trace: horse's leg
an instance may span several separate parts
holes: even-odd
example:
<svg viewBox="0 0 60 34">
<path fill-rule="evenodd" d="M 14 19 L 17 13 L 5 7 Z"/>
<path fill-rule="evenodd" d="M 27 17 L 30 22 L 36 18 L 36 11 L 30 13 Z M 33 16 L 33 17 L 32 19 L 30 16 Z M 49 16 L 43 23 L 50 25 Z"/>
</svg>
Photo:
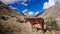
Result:
<svg viewBox="0 0 60 34">
<path fill-rule="evenodd" d="M 31 27 L 33 30 L 33 25 L 31 23 Z"/>
<path fill-rule="evenodd" d="M 41 28 L 42 32 L 44 29 L 44 23 L 40 22 L 39 21 Z"/>
<path fill-rule="evenodd" d="M 44 31 L 44 22 L 42 22 L 42 28 Z"/>
<path fill-rule="evenodd" d="M 30 25 L 32 26 L 32 31 L 34 31 L 34 25 Z"/>
<path fill-rule="evenodd" d="M 35 24 L 34 27 L 35 29 Z"/>
<path fill-rule="evenodd" d="M 41 28 L 39 29 L 43 30 L 43 25 L 40 23 Z"/>
<path fill-rule="evenodd" d="M 36 32 L 37 30 L 35 27 L 35 23 L 33 26 L 33 32 Z"/>
<path fill-rule="evenodd" d="M 44 23 L 43 21 L 41 25 L 43 32 L 44 34 L 46 31 L 46 29 L 44 29 Z"/>
</svg>

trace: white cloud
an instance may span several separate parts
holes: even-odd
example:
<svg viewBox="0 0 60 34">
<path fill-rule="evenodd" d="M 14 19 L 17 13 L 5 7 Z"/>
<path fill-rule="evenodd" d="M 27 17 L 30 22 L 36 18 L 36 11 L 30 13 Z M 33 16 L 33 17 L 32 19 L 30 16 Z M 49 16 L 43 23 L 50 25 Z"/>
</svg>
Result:
<svg viewBox="0 0 60 34">
<path fill-rule="evenodd" d="M 16 2 L 20 2 L 20 4 L 27 6 L 29 4 L 24 3 L 28 1 L 29 0 L 1 0 L 3 3 L 8 4 L 12 4 Z"/>
<path fill-rule="evenodd" d="M 30 16 L 35 16 L 40 12 L 38 11 L 35 13 L 31 11 L 28 11 L 28 9 L 25 9 L 21 12 L 25 15 Z M 27 12 L 28 12 L 28 13 L 27 14 Z"/>
<path fill-rule="evenodd" d="M 60 2 L 60 0 L 55 0 L 58 2 Z"/>
<path fill-rule="evenodd" d="M 25 6 L 28 6 L 28 4 L 24 2 L 31 1 L 33 1 L 31 0 L 0 0 L 4 3 L 7 4 L 12 4 L 16 2 L 21 2 L 19 3 Z M 36 0 L 33 0 L 34 1 Z"/>
<path fill-rule="evenodd" d="M 58 2 L 59 4 L 60 0 L 49 0 L 49 1 L 44 3 L 43 9 L 47 9 L 51 7 L 52 6 L 56 5 L 56 2 Z"/>
<path fill-rule="evenodd" d="M 17 9 L 17 8 L 10 6 L 12 9 Z"/>
<path fill-rule="evenodd" d="M 1 0 L 3 3 L 8 4 L 13 3 L 19 1 L 17 0 Z"/>
<path fill-rule="evenodd" d="M 27 15 L 32 16 L 35 14 L 33 12 L 28 12 L 30 13 Z"/>
<path fill-rule="evenodd" d="M 12 4 L 16 2 L 21 2 L 19 3 L 25 6 L 28 6 L 28 4 L 24 2 L 31 1 L 36 1 L 34 0 L 1 0 L 3 3 L 8 4 Z"/>
<path fill-rule="evenodd" d="M 55 0 L 49 0 L 49 1 L 44 3 L 43 9 L 46 9 L 54 5 L 55 5 Z"/>
<path fill-rule="evenodd" d="M 38 11 L 34 14 L 36 15 L 40 12 Z"/>
<path fill-rule="evenodd" d="M 25 9 L 21 12 L 25 13 L 29 10 L 27 9 Z"/>
<path fill-rule="evenodd" d="M 28 9 L 26 9 L 22 11 L 23 14 L 29 16 L 35 16 L 40 12 L 38 11 L 35 13 L 31 11 L 28 11 Z M 28 13 L 27 14 L 27 12 L 28 12 Z"/>
<path fill-rule="evenodd" d="M 28 4 L 27 4 L 23 2 L 24 3 L 19 3 L 25 6 L 28 6 Z"/>
<path fill-rule="evenodd" d="M 27 15 L 27 13 L 28 9 L 25 9 L 21 12 L 25 15 Z"/>
<path fill-rule="evenodd" d="M 27 15 L 27 13 L 22 13 L 25 15 Z"/>
</svg>

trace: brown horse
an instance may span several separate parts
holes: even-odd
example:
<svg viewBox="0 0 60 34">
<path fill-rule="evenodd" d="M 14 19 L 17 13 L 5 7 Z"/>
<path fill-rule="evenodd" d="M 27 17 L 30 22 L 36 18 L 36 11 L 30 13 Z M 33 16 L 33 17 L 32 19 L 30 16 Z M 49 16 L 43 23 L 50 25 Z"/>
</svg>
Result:
<svg viewBox="0 0 60 34">
<path fill-rule="evenodd" d="M 35 24 L 40 24 L 42 30 L 44 30 L 44 19 L 42 18 L 25 18 L 25 23 L 30 22 L 33 29 L 33 25 L 35 28 Z"/>
</svg>

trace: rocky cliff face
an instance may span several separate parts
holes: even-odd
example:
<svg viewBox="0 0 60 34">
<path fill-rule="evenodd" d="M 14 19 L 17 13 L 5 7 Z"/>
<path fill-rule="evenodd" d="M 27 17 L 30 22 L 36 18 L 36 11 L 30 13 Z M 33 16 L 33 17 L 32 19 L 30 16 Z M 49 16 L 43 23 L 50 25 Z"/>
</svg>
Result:
<svg viewBox="0 0 60 34">
<path fill-rule="evenodd" d="M 60 4 L 53 6 L 48 9 L 44 11 L 45 12 L 37 17 L 40 17 L 45 18 L 43 19 L 50 17 L 48 16 L 55 18 L 60 18 Z"/>
</svg>

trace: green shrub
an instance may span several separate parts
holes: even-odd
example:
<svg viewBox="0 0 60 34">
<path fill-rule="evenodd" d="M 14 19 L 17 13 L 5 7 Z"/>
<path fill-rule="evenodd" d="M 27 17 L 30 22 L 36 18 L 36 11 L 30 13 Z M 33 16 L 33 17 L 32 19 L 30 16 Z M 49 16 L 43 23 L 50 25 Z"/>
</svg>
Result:
<svg viewBox="0 0 60 34">
<path fill-rule="evenodd" d="M 12 32 L 8 29 L 0 29 L 0 34 L 12 34 Z"/>
<path fill-rule="evenodd" d="M 0 19 L 7 20 L 10 18 L 6 16 L 0 16 Z"/>
<path fill-rule="evenodd" d="M 24 23 L 24 21 L 20 19 L 17 19 L 16 22 Z"/>
<path fill-rule="evenodd" d="M 48 21 L 45 21 L 45 24 L 48 30 L 52 30 L 56 29 L 57 23 L 56 25 L 56 20 L 54 18 L 50 17 L 46 20 Z"/>
</svg>

